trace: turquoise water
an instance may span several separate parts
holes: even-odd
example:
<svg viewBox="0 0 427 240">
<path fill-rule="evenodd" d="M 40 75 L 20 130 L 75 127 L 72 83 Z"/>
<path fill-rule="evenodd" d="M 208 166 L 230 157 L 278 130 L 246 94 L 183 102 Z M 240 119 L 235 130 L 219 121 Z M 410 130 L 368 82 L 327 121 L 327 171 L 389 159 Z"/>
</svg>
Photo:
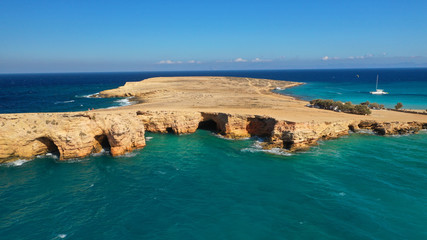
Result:
<svg viewBox="0 0 427 240">
<path fill-rule="evenodd" d="M 124 157 L 113 158 L 107 155 L 95 156 L 72 162 L 58 162 L 49 157 L 39 158 L 18 166 L 6 165 L 0 166 L 0 238 L 9 239 L 144 239 L 427 239 L 427 163 L 425 153 L 427 134 L 392 137 L 356 134 L 336 140 L 326 141 L 306 152 L 283 157 L 255 151 L 254 140 L 233 141 L 220 138 L 202 130 L 190 135 L 147 134 L 151 138 L 146 148 Z"/>
<path fill-rule="evenodd" d="M 427 132 L 413 135 L 383 137 L 372 135 L 353 134 L 339 139 L 322 142 L 307 152 L 288 155 L 277 155 L 259 150 L 255 139 L 234 141 L 220 138 L 206 131 L 198 131 L 194 134 L 180 136 L 145 133 L 149 140 L 146 147 L 122 157 L 113 158 L 107 154 L 59 163 L 53 156 L 42 156 L 30 161 L 21 160 L 7 164 L 0 164 L 0 239 L 242 239 L 427 239 Z M 125 99 L 97 99 L 85 97 L 90 94 L 149 77 L 162 76 L 183 76 L 196 75 L 253 77 L 306 82 L 306 85 L 286 90 L 282 93 L 297 95 L 305 99 L 326 98 L 358 103 L 366 100 L 382 103 L 391 107 L 399 100 L 407 107 L 427 109 L 427 69 L 367 69 L 359 70 L 238 71 L 214 72 L 114 73 L 34 74 L 0 75 L 0 113 L 46 111 L 72 111 L 126 105 Z M 377 73 L 380 73 L 380 86 L 391 93 L 386 96 L 373 96 L 367 93 L 373 89 Z"/>
<path fill-rule="evenodd" d="M 340 100 L 344 102 L 350 101 L 356 104 L 367 101 L 383 104 L 389 108 L 393 108 L 399 102 L 403 103 L 404 108 L 411 109 L 427 109 L 427 69 L 366 69 L 362 70 L 352 69 L 354 70 L 318 71 L 313 77 L 306 80 L 300 79 L 307 84 L 297 87 L 279 91 L 281 93 L 293 95 L 308 101 L 316 98 Z M 384 95 L 372 95 L 369 91 L 375 91 L 377 73 L 379 76 L 379 89 L 383 89 L 390 94 Z"/>
</svg>

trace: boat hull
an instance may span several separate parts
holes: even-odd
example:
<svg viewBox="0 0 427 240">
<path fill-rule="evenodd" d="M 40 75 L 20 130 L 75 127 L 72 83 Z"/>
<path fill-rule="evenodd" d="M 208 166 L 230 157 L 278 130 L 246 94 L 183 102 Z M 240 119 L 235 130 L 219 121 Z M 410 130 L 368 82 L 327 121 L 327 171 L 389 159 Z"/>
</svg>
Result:
<svg viewBox="0 0 427 240">
<path fill-rule="evenodd" d="M 387 92 L 370 92 L 370 94 L 377 95 L 385 95 L 389 93 Z"/>
</svg>

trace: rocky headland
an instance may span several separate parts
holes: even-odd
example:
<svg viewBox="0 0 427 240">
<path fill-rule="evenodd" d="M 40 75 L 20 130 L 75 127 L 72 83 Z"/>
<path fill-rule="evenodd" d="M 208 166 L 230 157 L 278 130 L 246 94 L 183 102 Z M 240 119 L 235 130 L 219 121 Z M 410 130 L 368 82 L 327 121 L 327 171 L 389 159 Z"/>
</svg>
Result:
<svg viewBox="0 0 427 240">
<path fill-rule="evenodd" d="M 370 130 L 380 135 L 415 133 L 427 126 L 427 116 L 384 110 L 374 110 L 370 116 L 363 116 L 305 107 L 307 102 L 295 99 L 291 97 L 277 94 L 272 91 L 277 88 L 282 89 L 300 85 L 301 83 L 263 79 L 227 77 L 166 77 L 164 78 L 152 78 L 137 82 L 130 82 L 119 88 L 100 92 L 99 97 L 132 97 L 138 104 L 112 109 L 102 109 L 82 112 L 62 113 L 40 113 L 0 114 L 0 163 L 20 159 L 27 159 L 50 152 L 57 152 L 61 160 L 84 157 L 107 148 L 113 156 L 120 155 L 145 146 L 145 131 L 178 134 L 192 133 L 199 129 L 207 129 L 227 137 L 236 139 L 255 136 L 264 138 L 263 148 L 279 147 L 289 151 L 305 150 L 321 139 L 328 139 L 346 135 L 351 131 Z"/>
</svg>

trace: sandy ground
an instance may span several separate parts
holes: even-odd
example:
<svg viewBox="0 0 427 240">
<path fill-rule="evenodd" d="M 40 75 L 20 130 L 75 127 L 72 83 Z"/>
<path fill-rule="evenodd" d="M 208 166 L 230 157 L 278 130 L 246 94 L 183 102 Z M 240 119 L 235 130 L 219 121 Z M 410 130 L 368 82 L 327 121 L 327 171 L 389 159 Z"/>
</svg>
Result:
<svg viewBox="0 0 427 240">
<path fill-rule="evenodd" d="M 100 92 L 101 97 L 119 97 L 134 96 L 140 103 L 132 106 L 122 107 L 122 109 L 158 110 L 217 112 L 236 114 L 264 115 L 278 119 L 297 122 L 318 121 L 330 121 L 370 119 L 380 121 L 412 121 L 427 122 L 427 115 L 405 113 L 383 110 L 373 110 L 371 115 L 365 116 L 343 113 L 306 107 L 307 102 L 272 92 L 276 88 L 285 88 L 299 86 L 301 83 L 262 79 L 227 77 L 161 77 L 148 79 L 138 82 L 130 82 L 119 88 Z"/>
</svg>

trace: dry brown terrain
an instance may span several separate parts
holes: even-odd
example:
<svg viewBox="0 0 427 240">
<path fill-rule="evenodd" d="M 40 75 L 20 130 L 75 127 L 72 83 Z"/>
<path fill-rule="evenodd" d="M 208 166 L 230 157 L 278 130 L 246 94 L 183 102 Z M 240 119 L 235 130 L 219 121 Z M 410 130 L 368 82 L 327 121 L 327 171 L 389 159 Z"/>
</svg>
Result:
<svg viewBox="0 0 427 240">
<path fill-rule="evenodd" d="M 301 83 L 262 79 L 227 77 L 158 77 L 136 82 L 130 82 L 123 86 L 116 89 L 100 92 L 100 97 L 125 97 L 134 96 L 141 104 L 125 107 L 123 109 L 135 108 L 149 110 L 185 111 L 190 112 L 196 111 L 203 112 L 218 112 L 232 114 L 265 115 L 276 119 L 296 122 L 319 121 L 358 120 L 395 121 L 405 122 L 414 121 L 427 122 L 427 116 L 382 110 L 374 110 L 370 116 L 363 116 L 305 107 L 308 102 L 299 100 L 292 97 L 271 92 L 277 87 L 282 89 L 300 85 Z"/>
</svg>

